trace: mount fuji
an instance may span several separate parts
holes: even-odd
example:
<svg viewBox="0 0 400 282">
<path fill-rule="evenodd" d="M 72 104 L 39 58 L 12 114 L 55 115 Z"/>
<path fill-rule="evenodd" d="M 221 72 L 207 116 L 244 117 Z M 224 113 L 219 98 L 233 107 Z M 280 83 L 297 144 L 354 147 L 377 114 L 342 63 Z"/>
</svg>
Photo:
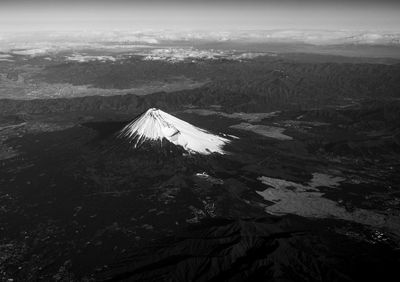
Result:
<svg viewBox="0 0 400 282">
<path fill-rule="evenodd" d="M 181 147 L 189 153 L 197 153 L 207 155 L 213 153 L 226 154 L 222 148 L 224 145 L 230 142 L 230 140 L 211 133 L 203 129 L 194 126 L 167 113 L 155 108 L 151 108 L 124 127 L 119 133 L 118 137 L 127 139 L 137 147 L 148 141 L 158 141 L 163 142 L 164 139 L 173 144 Z"/>
</svg>

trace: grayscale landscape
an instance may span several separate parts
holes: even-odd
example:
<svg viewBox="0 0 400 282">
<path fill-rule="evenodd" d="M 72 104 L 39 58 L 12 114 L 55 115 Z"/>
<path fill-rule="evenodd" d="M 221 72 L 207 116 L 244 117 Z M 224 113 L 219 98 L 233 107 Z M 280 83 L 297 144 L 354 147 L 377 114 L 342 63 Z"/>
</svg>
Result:
<svg viewBox="0 0 400 282">
<path fill-rule="evenodd" d="M 0 281 L 391 281 L 400 274 L 400 19 L 400 5 L 394 1 L 359 0 L 355 1 L 270 1 L 164 1 L 119 0 L 115 1 L 19 1 L 0 2 Z"/>
</svg>

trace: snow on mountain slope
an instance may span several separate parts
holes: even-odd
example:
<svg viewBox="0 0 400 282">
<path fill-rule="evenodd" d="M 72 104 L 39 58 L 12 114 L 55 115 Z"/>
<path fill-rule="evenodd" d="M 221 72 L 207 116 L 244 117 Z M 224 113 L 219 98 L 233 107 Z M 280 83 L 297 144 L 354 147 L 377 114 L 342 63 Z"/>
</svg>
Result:
<svg viewBox="0 0 400 282">
<path fill-rule="evenodd" d="M 135 142 L 135 147 L 149 140 L 158 140 L 163 141 L 164 138 L 175 145 L 183 147 L 188 152 L 204 154 L 218 153 L 222 154 L 226 153 L 221 149 L 224 145 L 230 142 L 228 139 L 212 134 L 175 117 L 158 109 L 152 108 L 130 123 L 121 130 L 119 136 L 130 140 L 130 142 Z"/>
</svg>

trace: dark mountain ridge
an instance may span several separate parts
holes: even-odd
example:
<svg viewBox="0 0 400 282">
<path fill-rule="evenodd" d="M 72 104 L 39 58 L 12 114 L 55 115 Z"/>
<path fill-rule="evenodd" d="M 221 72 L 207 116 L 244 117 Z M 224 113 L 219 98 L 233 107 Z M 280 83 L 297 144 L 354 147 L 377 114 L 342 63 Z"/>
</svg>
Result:
<svg viewBox="0 0 400 282">
<path fill-rule="evenodd" d="M 330 225 L 329 221 L 314 222 L 292 216 L 287 216 L 282 218 L 269 217 L 256 219 L 243 219 L 239 220 L 219 219 L 210 220 L 193 227 L 179 236 L 155 243 L 143 249 L 139 252 L 126 257 L 117 264 L 110 266 L 109 270 L 99 275 L 100 280 L 109 281 L 249 281 L 359 281 L 369 278 L 383 279 L 389 277 L 397 272 L 395 265 L 399 258 L 388 250 L 380 253 L 373 247 L 361 244 L 354 245 L 349 249 L 351 241 L 344 237 L 340 241 L 318 227 L 318 224 L 325 227 Z M 373 269 L 365 267 L 380 258 L 382 263 L 374 265 Z M 347 257 L 338 257 L 339 253 L 346 253 Z"/>
<path fill-rule="evenodd" d="M 142 112 L 151 107 L 162 108 L 169 111 L 179 109 L 186 105 L 201 106 L 222 105 L 226 111 L 267 111 L 281 109 L 307 109 L 332 104 L 346 105 L 352 100 L 367 99 L 398 99 L 400 94 L 400 64 L 391 65 L 373 64 L 307 63 L 296 63 L 295 61 L 265 57 L 245 62 L 203 62 L 196 64 L 186 62 L 174 64 L 163 63 L 156 68 L 147 62 L 140 62 L 139 66 L 133 64 L 104 66 L 98 63 L 66 64 L 50 67 L 38 78 L 48 83 L 70 83 L 76 85 L 90 85 L 103 88 L 113 88 L 116 79 L 128 83 L 136 83 L 137 75 L 143 76 L 148 72 L 156 72 L 157 77 L 174 77 L 183 75 L 196 81 L 210 80 L 210 82 L 200 88 L 169 93 L 161 92 L 143 96 L 133 95 L 120 95 L 108 97 L 96 96 L 67 99 L 16 100 L 6 99 L 0 100 L 0 111 L 3 115 L 20 113 L 39 114 L 70 112 L 116 111 L 129 114 Z M 147 65 L 145 72 L 140 66 Z M 121 90 L 131 85 L 120 86 Z M 141 85 L 147 81 L 140 80 Z M 113 84 L 108 87 L 108 82 Z"/>
</svg>

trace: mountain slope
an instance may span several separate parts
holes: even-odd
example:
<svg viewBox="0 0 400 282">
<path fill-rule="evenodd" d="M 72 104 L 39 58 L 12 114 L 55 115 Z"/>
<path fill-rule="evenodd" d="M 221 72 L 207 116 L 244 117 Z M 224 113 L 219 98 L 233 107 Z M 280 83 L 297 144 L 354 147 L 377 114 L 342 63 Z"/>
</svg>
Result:
<svg viewBox="0 0 400 282">
<path fill-rule="evenodd" d="M 143 114 L 123 128 L 119 133 L 119 137 L 123 138 L 127 138 L 130 142 L 134 143 L 134 147 L 136 147 L 147 141 L 162 141 L 165 139 L 175 145 L 183 147 L 187 152 L 204 154 L 217 153 L 224 154 L 222 148 L 229 140 L 213 134 L 192 125 L 158 109 L 151 108 Z"/>
<path fill-rule="evenodd" d="M 379 280 L 384 280 L 392 275 L 396 275 L 398 258 L 395 253 L 390 251 L 378 252 L 373 246 L 361 243 L 357 243 L 345 237 L 334 238 L 328 230 L 322 231 L 330 224 L 326 221 L 314 222 L 296 217 L 289 216 L 281 218 L 272 217 L 255 219 L 227 220 L 219 219 L 195 227 L 185 234 L 144 248 L 139 252 L 129 255 L 118 263 L 111 266 L 97 278 L 101 281 L 364 281 L 368 278 Z M 374 260 L 380 260 L 379 264 Z"/>
</svg>

